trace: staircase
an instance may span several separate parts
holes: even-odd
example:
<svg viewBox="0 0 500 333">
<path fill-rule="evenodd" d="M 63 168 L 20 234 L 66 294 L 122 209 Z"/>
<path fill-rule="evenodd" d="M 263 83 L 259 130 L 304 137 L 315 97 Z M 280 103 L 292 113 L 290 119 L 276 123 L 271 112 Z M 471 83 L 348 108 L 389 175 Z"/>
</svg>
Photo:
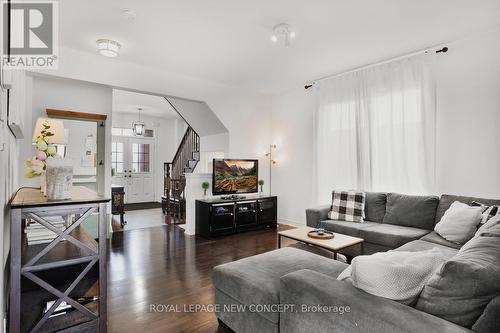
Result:
<svg viewBox="0 0 500 333">
<path fill-rule="evenodd" d="M 177 223 L 184 223 L 185 211 L 185 194 L 184 192 L 186 183 L 185 178 L 185 173 L 192 173 L 200 159 L 200 142 L 199 135 L 190 127 L 188 127 L 171 162 L 164 163 L 164 195 L 162 198 L 162 208 L 164 213 L 169 214 L 177 220 Z"/>
</svg>

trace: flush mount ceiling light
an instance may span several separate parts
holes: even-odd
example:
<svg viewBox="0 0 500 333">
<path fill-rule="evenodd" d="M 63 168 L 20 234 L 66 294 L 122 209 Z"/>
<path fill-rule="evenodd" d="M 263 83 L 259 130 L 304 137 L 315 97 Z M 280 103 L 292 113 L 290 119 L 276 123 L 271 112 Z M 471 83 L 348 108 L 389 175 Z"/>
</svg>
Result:
<svg viewBox="0 0 500 333">
<path fill-rule="evenodd" d="M 291 28 L 289 24 L 285 23 L 280 23 L 282 24 L 279 24 L 274 27 L 270 38 L 272 42 L 277 43 L 280 41 L 286 46 L 289 46 L 291 42 L 296 36 L 295 31 Z"/>
<path fill-rule="evenodd" d="M 108 57 L 116 57 L 119 55 L 119 51 L 121 47 L 121 44 L 115 41 L 108 39 L 100 39 L 95 43 L 97 43 L 98 51 L 101 55 Z"/>
<path fill-rule="evenodd" d="M 132 129 L 135 136 L 143 136 L 145 131 L 145 123 L 141 121 L 141 118 L 142 108 L 138 108 L 139 114 L 139 121 L 133 123 Z"/>
</svg>

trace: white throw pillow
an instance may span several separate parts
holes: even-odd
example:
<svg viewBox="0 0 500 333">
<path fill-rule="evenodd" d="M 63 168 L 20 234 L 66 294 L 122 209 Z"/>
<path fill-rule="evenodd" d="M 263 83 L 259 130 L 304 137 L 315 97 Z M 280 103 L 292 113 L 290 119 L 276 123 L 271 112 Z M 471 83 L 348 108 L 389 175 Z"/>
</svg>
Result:
<svg viewBox="0 0 500 333">
<path fill-rule="evenodd" d="M 434 273 L 447 259 L 437 247 L 430 250 L 414 252 L 400 251 L 392 251 L 377 253 L 371 255 L 355 257 L 352 261 L 351 265 L 338 276 L 337 280 L 351 280 L 354 287 L 361 289 L 368 293 L 400 302 L 404 304 L 410 304 L 417 298 L 429 279 Z"/>
<path fill-rule="evenodd" d="M 444 214 L 440 221 L 436 225 L 434 229 L 437 233 L 447 240 L 454 243 L 460 244 L 464 244 L 474 236 L 477 230 L 477 227 L 482 218 L 483 207 L 477 206 L 470 206 L 461 202 L 455 201 Z"/>
</svg>

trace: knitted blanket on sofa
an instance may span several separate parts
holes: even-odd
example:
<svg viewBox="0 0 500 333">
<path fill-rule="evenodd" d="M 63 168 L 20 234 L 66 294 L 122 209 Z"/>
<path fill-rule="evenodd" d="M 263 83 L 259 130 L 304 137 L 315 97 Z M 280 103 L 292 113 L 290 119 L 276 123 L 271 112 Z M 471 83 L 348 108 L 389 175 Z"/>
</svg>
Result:
<svg viewBox="0 0 500 333">
<path fill-rule="evenodd" d="M 410 304 L 414 302 L 434 272 L 446 261 L 447 257 L 438 248 L 434 248 L 430 250 L 416 252 L 396 251 L 391 251 L 378 253 L 371 255 L 355 257 L 352 261 L 351 265 L 338 276 L 337 280 L 346 280 L 352 282 L 353 286 L 366 292 L 374 295 L 394 300 L 404 304 Z"/>
</svg>

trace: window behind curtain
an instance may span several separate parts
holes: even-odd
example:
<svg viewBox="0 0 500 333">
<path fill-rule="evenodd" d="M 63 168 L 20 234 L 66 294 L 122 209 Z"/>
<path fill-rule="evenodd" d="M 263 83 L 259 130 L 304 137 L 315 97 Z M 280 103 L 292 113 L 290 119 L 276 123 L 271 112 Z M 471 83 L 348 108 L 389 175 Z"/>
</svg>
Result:
<svg viewBox="0 0 500 333">
<path fill-rule="evenodd" d="M 435 100 L 433 75 L 429 65 L 420 59 L 406 60 L 396 62 L 326 80 L 316 89 L 317 109 L 315 115 L 315 181 L 318 202 L 328 202 L 332 189 L 356 189 L 370 191 L 392 191 L 417 194 L 432 193 L 435 179 Z"/>
</svg>

